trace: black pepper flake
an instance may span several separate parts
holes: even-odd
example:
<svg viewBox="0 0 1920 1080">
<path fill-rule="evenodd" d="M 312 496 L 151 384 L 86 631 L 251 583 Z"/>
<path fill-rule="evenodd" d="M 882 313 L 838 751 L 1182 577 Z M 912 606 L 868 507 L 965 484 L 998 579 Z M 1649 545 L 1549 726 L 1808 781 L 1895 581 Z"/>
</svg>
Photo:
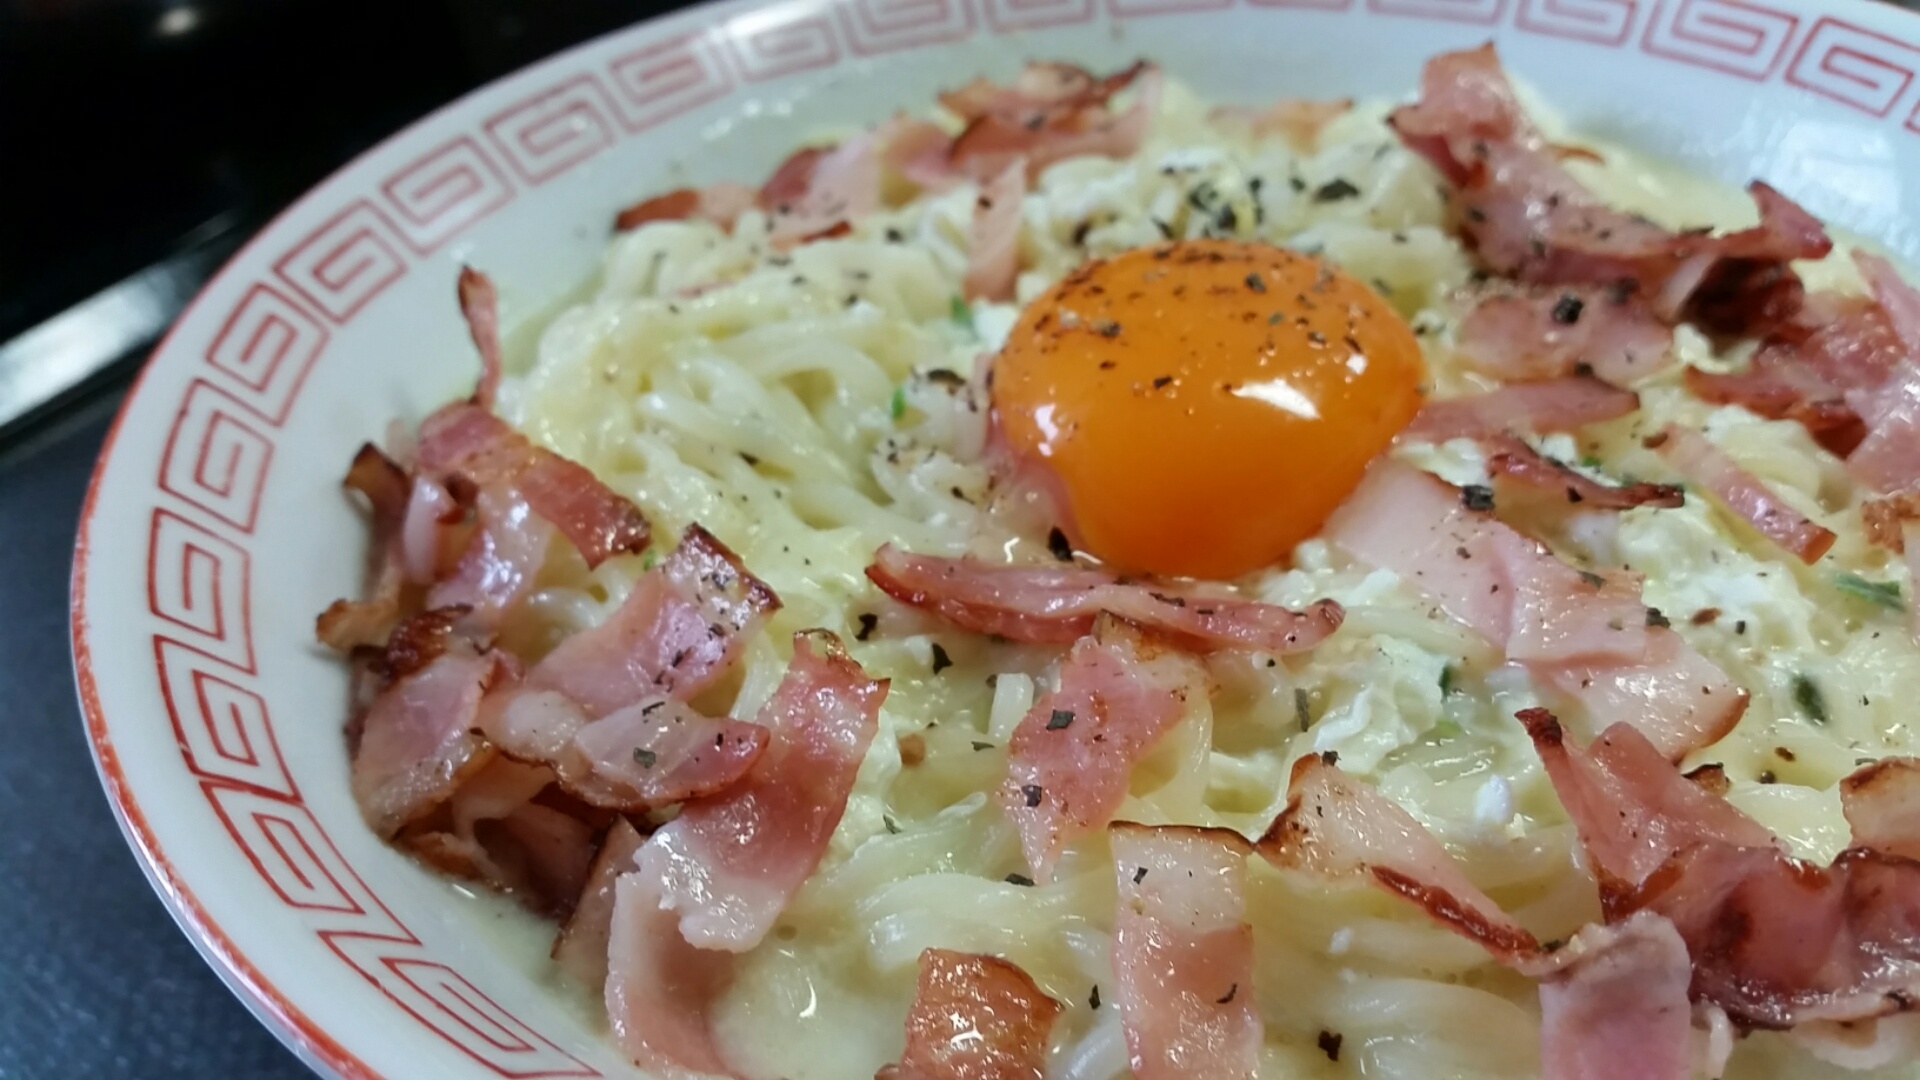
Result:
<svg viewBox="0 0 1920 1080">
<path fill-rule="evenodd" d="M 1305 732 L 1310 728 L 1312 720 L 1309 694 L 1305 688 L 1296 688 L 1294 692 L 1295 713 L 1301 731 Z"/>
<path fill-rule="evenodd" d="M 1215 1003 L 1223 1005 L 1231 1003 L 1237 995 L 1238 984 L 1236 982 L 1231 984 L 1226 994 L 1217 999 Z"/>
<path fill-rule="evenodd" d="M 1025 806 L 1029 808 L 1037 808 L 1044 799 L 1044 789 L 1039 785 L 1028 784 L 1021 787 L 1022 794 Z"/>
<path fill-rule="evenodd" d="M 1070 726 L 1076 717 L 1072 710 L 1053 709 L 1046 726 L 1047 730 L 1061 730 Z"/>
<path fill-rule="evenodd" d="M 1358 196 L 1361 190 L 1344 178 L 1335 178 L 1314 191 L 1313 200 L 1317 203 L 1340 201 Z"/>
<path fill-rule="evenodd" d="M 1789 749 L 1783 746 L 1777 746 L 1773 748 L 1773 753 L 1782 760 L 1791 763 L 1797 760 L 1796 755 Z"/>
<path fill-rule="evenodd" d="M 952 666 L 952 661 L 942 645 L 936 642 L 931 645 L 932 658 L 931 669 L 932 673 L 937 674 L 946 668 Z"/>
<path fill-rule="evenodd" d="M 1075 246 L 1083 246 L 1093 226 L 1093 222 L 1089 219 L 1080 221 L 1075 227 L 1071 236 L 1071 243 Z"/>
<path fill-rule="evenodd" d="M 1172 383 L 1173 379 L 1171 376 L 1160 376 L 1152 379 L 1152 385 L 1154 389 L 1161 389 Z"/>
<path fill-rule="evenodd" d="M 1088 1000 L 1090 1009 L 1097 1010 L 1101 1007 L 1101 999 L 1098 985 L 1096 983 L 1092 988 Z"/>
<path fill-rule="evenodd" d="M 1056 527 L 1050 530 L 1047 540 L 1047 546 L 1050 553 L 1058 560 L 1064 562 L 1072 562 L 1073 554 L 1073 548 L 1062 530 Z"/>
<path fill-rule="evenodd" d="M 1584 301 L 1572 294 L 1563 294 L 1551 311 L 1551 317 L 1557 323 L 1564 325 L 1572 325 L 1578 322 L 1584 308 Z"/>
<path fill-rule="evenodd" d="M 1248 273 L 1245 279 L 1246 284 L 1254 293 L 1265 293 L 1267 290 L 1266 282 L 1257 271 Z"/>
<path fill-rule="evenodd" d="M 1745 635 L 1747 624 L 1746 620 L 1737 620 L 1735 626 L 1735 631 L 1737 635 Z"/>
<path fill-rule="evenodd" d="M 1584 501 L 1584 497 L 1574 486 L 1567 486 L 1566 491 L 1567 501 L 1571 504 L 1577 504 Z"/>
<path fill-rule="evenodd" d="M 1099 320 L 1091 325 L 1094 332 L 1105 338 L 1112 339 L 1117 338 L 1121 332 L 1121 327 L 1118 323 L 1111 320 Z"/>
<path fill-rule="evenodd" d="M 1591 571 L 1582 570 L 1577 572 L 1582 581 L 1588 586 L 1596 590 L 1604 588 L 1606 581 L 1604 577 Z"/>
<path fill-rule="evenodd" d="M 1829 717 L 1822 693 L 1809 676 L 1802 673 L 1794 675 L 1791 685 L 1793 697 L 1796 704 L 1809 720 L 1819 724 L 1828 723 Z"/>
<path fill-rule="evenodd" d="M 975 752 L 994 749 L 994 743 L 976 740 L 971 742 L 972 748 Z"/>
<path fill-rule="evenodd" d="M 1646 613 L 1646 626 L 1651 627 L 1669 628 L 1672 622 L 1657 608 L 1649 606 Z"/>
<path fill-rule="evenodd" d="M 901 832 L 900 828 L 896 821 L 889 815 L 883 815 L 883 824 L 889 834 L 896 835 Z"/>
<path fill-rule="evenodd" d="M 905 239 L 905 235 L 900 229 L 893 227 L 888 227 L 885 231 L 885 238 L 887 242 L 894 243 L 902 243 Z"/>
<path fill-rule="evenodd" d="M 644 768 L 652 768 L 657 762 L 657 755 L 655 751 L 643 747 L 633 750 L 633 759 Z"/>
<path fill-rule="evenodd" d="M 1148 874 L 1148 868 L 1144 866 L 1139 866 L 1132 877 L 1132 883 L 1136 885 L 1140 884 Z"/>
<path fill-rule="evenodd" d="M 1022 887 L 1033 887 L 1035 883 L 1034 879 L 1022 874 L 1016 873 L 1009 873 L 1004 880 L 1009 884 Z"/>
<path fill-rule="evenodd" d="M 1467 485 L 1461 489 L 1462 504 L 1468 510 L 1485 512 L 1494 509 L 1494 492 L 1490 487 L 1483 485 Z"/>
<path fill-rule="evenodd" d="M 652 702 L 641 709 L 641 716 L 649 715 L 653 712 L 663 707 L 668 703 L 664 700 Z"/>
<path fill-rule="evenodd" d="M 1305 181 L 1301 177 L 1295 176 L 1289 176 L 1288 181 L 1289 187 L 1296 193 L 1305 191 L 1307 186 Z"/>
<path fill-rule="evenodd" d="M 1464 215 L 1470 222 L 1479 223 L 1484 223 L 1487 219 L 1485 212 L 1479 208 L 1474 206 L 1469 206 L 1464 211 Z"/>
<path fill-rule="evenodd" d="M 1342 1035 L 1325 1030 L 1321 1030 L 1318 1035 L 1317 1044 L 1319 1049 L 1333 1062 L 1338 1062 L 1343 1041 Z"/>
<path fill-rule="evenodd" d="M 1215 217 L 1215 224 L 1218 229 L 1225 232 L 1232 232 L 1236 227 L 1238 222 L 1237 213 L 1231 205 L 1222 205 Z"/>
<path fill-rule="evenodd" d="M 1330 767 L 1337 766 L 1339 758 L 1338 751 L 1329 750 L 1321 753 L 1320 756 L 1324 764 Z"/>
<path fill-rule="evenodd" d="M 1777 783 L 1777 776 L 1770 770 L 1763 770 L 1758 774 L 1756 778 L 1759 783 L 1766 785 Z"/>
<path fill-rule="evenodd" d="M 861 613 L 857 618 L 859 627 L 855 634 L 856 641 L 866 642 L 877 627 L 877 615 L 873 613 Z"/>
</svg>

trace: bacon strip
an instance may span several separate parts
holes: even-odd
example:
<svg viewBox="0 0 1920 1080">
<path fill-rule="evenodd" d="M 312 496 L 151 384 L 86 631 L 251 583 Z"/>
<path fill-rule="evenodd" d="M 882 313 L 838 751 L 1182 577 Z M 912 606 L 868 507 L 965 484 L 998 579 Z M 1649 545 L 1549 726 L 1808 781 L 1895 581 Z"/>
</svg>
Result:
<svg viewBox="0 0 1920 1080">
<path fill-rule="evenodd" d="M 560 691 L 595 718 L 659 694 L 687 701 L 721 678 L 746 640 L 780 604 L 772 590 L 746 570 L 736 555 L 698 525 L 688 527 L 678 547 L 654 570 L 640 578 L 617 610 L 599 625 L 569 635 L 529 672 L 529 687 Z"/>
<path fill-rule="evenodd" d="M 439 410 L 422 422 L 418 452 L 421 471 L 437 477 L 458 477 L 483 489 L 509 489 L 569 538 L 591 568 L 614 555 L 644 551 L 649 539 L 648 522 L 633 503 L 609 489 L 583 466 L 536 445 L 489 411 L 469 403 L 455 403 Z"/>
<path fill-rule="evenodd" d="M 758 192 L 743 185 L 723 182 L 700 188 L 681 188 L 642 200 L 624 208 L 615 216 L 616 231 L 630 231 L 650 222 L 668 220 L 707 220 L 730 232 L 741 214 L 756 205 Z"/>
<path fill-rule="evenodd" d="M 1616 290 L 1596 287 L 1569 287 L 1493 296 L 1479 301 L 1460 324 L 1457 337 L 1459 354 L 1468 368 L 1509 383 L 1573 377 L 1585 371 L 1615 385 L 1627 385 L 1667 369 L 1673 361 L 1673 329 L 1659 322 L 1644 303 L 1635 298 L 1619 296 Z"/>
<path fill-rule="evenodd" d="M 749 772 L 767 745 L 768 733 L 758 725 L 730 719 L 705 717 L 682 703 L 663 697 L 639 700 L 591 722 L 577 703 L 554 691 L 525 689 L 491 696 L 481 710 L 476 726 L 500 751 L 517 760 L 542 763 L 552 769 L 561 788 L 591 806 L 637 813 L 724 791 Z"/>
<path fill-rule="evenodd" d="M 1689 1080 L 1694 1072 L 1688 991 L 1692 968 L 1685 942 L 1669 920 L 1643 911 L 1617 926 L 1584 928 L 1556 957 L 1566 966 L 1540 982 L 1542 1080 Z"/>
<path fill-rule="evenodd" d="M 717 1050 L 708 1019 L 712 1005 L 732 979 L 734 957 L 729 953 L 710 951 L 692 945 L 680 934 L 668 884 L 655 874 L 636 872 L 617 877 L 609 938 L 609 967 L 603 996 L 615 1040 L 631 1061 L 651 1075 L 668 1080 L 704 1080 L 736 1077 Z"/>
<path fill-rule="evenodd" d="M 1491 44 L 1432 58 L 1423 70 L 1420 99 L 1388 117 L 1405 144 L 1434 164 L 1454 187 L 1460 231 L 1486 269 L 1528 282 L 1604 286 L 1626 283 L 1667 322 L 1696 321 L 1718 333 L 1752 335 L 1791 317 L 1805 291 L 1789 262 L 1827 255 L 1832 245 L 1816 220 L 1772 188 L 1756 182 L 1750 189 L 1761 214 L 1759 226 L 1717 237 L 1700 232 L 1674 233 L 1606 206 L 1567 171 L 1558 154 L 1524 114 Z"/>
<path fill-rule="evenodd" d="M 1159 100 L 1160 74 L 1156 65 L 1141 61 L 1120 72 L 1100 78 L 1072 65 L 1054 62 L 1031 62 L 1013 86 L 1003 87 L 981 80 L 941 95 L 942 104 L 968 124 L 947 149 L 950 170 L 980 181 L 999 174 L 1016 158 L 1025 160 L 1030 181 L 1051 164 L 1071 157 L 1090 155 L 1124 158 L 1135 153 L 1143 142 Z M 1140 87 L 1136 102 L 1117 114 L 1109 108 L 1112 97 L 1137 81 Z"/>
<path fill-rule="evenodd" d="M 368 554 L 366 600 L 337 599 L 316 620 L 316 638 L 333 649 L 345 653 L 357 647 L 382 647 L 391 629 L 402 616 L 402 594 L 407 578 L 402 544 L 410 497 L 409 478 L 405 470 L 370 443 L 361 445 L 343 481 L 344 488 L 364 495 L 370 515 L 372 536 Z"/>
<path fill-rule="evenodd" d="M 1049 1032 L 1064 1006 L 1042 992 L 1024 970 L 1001 958 L 929 948 L 920 955 L 916 995 L 906 1021 L 906 1050 L 900 1062 L 881 1069 L 875 1080 L 1043 1080 Z"/>
<path fill-rule="evenodd" d="M 586 885 L 551 949 L 551 955 L 560 970 L 582 987 L 601 992 L 607 980 L 617 878 L 633 868 L 633 857 L 645 839 L 624 815 L 610 827 L 595 854 Z"/>
<path fill-rule="evenodd" d="M 879 138 L 875 132 L 862 132 L 833 147 L 804 149 L 791 156 L 761 188 L 757 202 L 771 214 L 773 243 L 779 248 L 841 234 L 855 221 L 881 208 L 882 161 Z"/>
<path fill-rule="evenodd" d="M 1670 423 L 1659 435 L 1658 453 L 1686 478 L 1712 494 L 1722 505 L 1751 524 L 1757 531 L 1807 564 L 1815 563 L 1835 543 L 1836 535 L 1787 505 L 1760 480 L 1741 467 L 1697 430 Z"/>
<path fill-rule="evenodd" d="M 1327 756 L 1310 754 L 1295 761 L 1288 789 L 1288 805 L 1257 843 L 1257 850 L 1273 865 L 1335 879 L 1356 876 L 1415 903 L 1444 927 L 1479 944 L 1503 962 L 1520 963 L 1540 951 L 1537 940 L 1505 914 L 1494 901 L 1469 882 L 1440 842 L 1396 803 L 1339 770 Z"/>
<path fill-rule="evenodd" d="M 1388 458 L 1374 465 L 1352 496 L 1330 519 L 1322 535 L 1361 564 L 1390 570 L 1452 617 L 1526 665 L 1531 674 L 1581 702 L 1599 727 L 1618 719 L 1635 723 L 1671 758 L 1718 740 L 1735 724 L 1745 707 L 1746 693 L 1668 627 L 1649 624 L 1647 610 L 1626 594 L 1625 578 L 1580 573 L 1485 512 L 1466 508 L 1463 493 L 1430 475 Z"/>
<path fill-rule="evenodd" d="M 349 726 L 352 789 L 364 819 L 382 839 L 392 838 L 402 827 L 448 800 L 463 780 L 485 765 L 493 754 L 484 741 L 470 734 L 484 694 L 507 675 L 499 655 L 480 653 L 463 645 L 449 648 L 380 692 L 363 716 Z"/>
<path fill-rule="evenodd" d="M 425 601 L 429 607 L 464 606 L 474 613 L 470 621 L 478 627 L 496 627 L 507 613 L 532 591 L 534 580 L 545 561 L 556 530 L 534 510 L 517 491 L 501 487 L 479 489 L 472 501 L 473 522 L 452 570 L 434 584 Z"/>
<path fill-rule="evenodd" d="M 1457 437 L 1480 438 L 1514 431 L 1541 432 L 1569 430 L 1626 416 L 1639 408 L 1639 395 L 1587 375 L 1517 384 L 1474 395 L 1427 401 L 1400 437 L 1438 442 Z"/>
<path fill-rule="evenodd" d="M 1640 731 L 1626 722 L 1612 725 L 1584 751 L 1571 743 L 1557 719 L 1545 709 L 1531 708 L 1518 713 L 1568 814 L 1573 819 L 1602 890 L 1602 901 L 1611 913 L 1620 910 L 1627 897 L 1678 852 L 1706 841 L 1756 847 L 1775 847 L 1778 842 L 1768 830 L 1708 790 L 1686 779 Z"/>
<path fill-rule="evenodd" d="M 1197 1076 L 1227 1080 L 1257 1077 L 1264 1025 L 1254 1003 L 1252 930 L 1245 919 L 1247 841 L 1232 831 L 1185 826 L 1151 827 L 1124 822 L 1109 827 L 1118 897 L 1112 946 L 1117 1002 L 1122 1011 L 1132 1073 L 1137 1080 L 1177 1080 Z"/>
<path fill-rule="evenodd" d="M 789 899 L 815 868 L 844 810 L 856 772 L 874 734 L 888 682 L 870 680 L 830 633 L 815 630 L 796 634 L 789 672 L 756 720 L 771 733 L 767 748 L 746 778 L 721 794 L 687 802 L 678 817 L 654 833 L 635 858 L 643 889 L 658 894 L 660 907 L 677 913 L 680 937 L 700 948 L 739 952 L 755 947 L 766 935 Z"/>
<path fill-rule="evenodd" d="M 483 409 L 492 409 L 502 375 L 502 352 L 499 333 L 497 291 L 489 276 L 464 265 L 458 278 L 457 291 L 460 306 L 472 340 L 481 357 L 482 369 L 472 400 L 473 404 Z"/>
<path fill-rule="evenodd" d="M 1189 700 L 1206 693 L 1206 674 L 1192 656 L 1153 641 L 1132 624 L 1112 618 L 1100 620 L 1091 634 L 1077 642 L 1060 667 L 1058 688 L 1040 697 L 1010 739 L 1008 775 L 1000 790 L 1000 803 L 1019 831 L 1026 861 L 1038 880 L 1049 880 L 1059 852 L 1070 839 L 1107 825 L 1124 799 L 1132 767 L 1187 714 Z"/>
<path fill-rule="evenodd" d="M 1015 158 L 995 177 L 982 184 L 971 221 L 969 262 L 963 285 L 966 297 L 971 300 L 1009 301 L 1013 299 L 1018 270 L 1021 204 L 1027 189 L 1025 162 Z"/>
<path fill-rule="evenodd" d="M 1842 780 L 1840 789 L 1843 811 L 1851 827 L 1853 845 L 1920 861 L 1920 758 L 1892 757 L 1868 764 Z"/>
<path fill-rule="evenodd" d="M 1604 484 L 1542 454 L 1514 436 L 1501 435 L 1486 441 L 1491 453 L 1486 464 L 1494 481 L 1495 505 L 1505 509 L 1515 497 L 1537 496 L 1569 508 L 1621 510 L 1642 506 L 1674 508 L 1684 505 L 1684 493 L 1676 486 L 1641 482 L 1617 486 Z"/>
<path fill-rule="evenodd" d="M 1310 648 L 1337 630 L 1345 612 L 1335 602 L 1323 599 L 1302 612 L 1228 596 L 1208 595 L 1192 585 L 1169 582 L 1125 582 L 1105 572 L 1076 566 L 1027 567 L 989 564 L 973 558 L 947 558 L 909 554 L 889 544 L 879 549 L 866 576 L 897 601 L 929 611 L 964 629 L 1025 642 L 1069 643 L 1089 634 L 1098 615 L 1104 610 L 1163 634 L 1190 651 L 1210 652 L 1222 648 L 1248 648 L 1288 654 Z"/>
</svg>

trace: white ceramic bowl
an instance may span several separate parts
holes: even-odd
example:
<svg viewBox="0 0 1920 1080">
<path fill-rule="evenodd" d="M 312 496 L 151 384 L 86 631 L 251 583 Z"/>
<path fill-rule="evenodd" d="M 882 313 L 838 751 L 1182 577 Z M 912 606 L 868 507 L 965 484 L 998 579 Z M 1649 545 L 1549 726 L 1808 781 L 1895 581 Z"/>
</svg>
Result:
<svg viewBox="0 0 1920 1080">
<path fill-rule="evenodd" d="M 154 886 L 213 967 L 264 1022 L 323 1075 L 458 1078 L 635 1075 L 598 1029 L 558 1001 L 451 901 L 447 888 L 364 828 L 346 786 L 344 669 L 311 643 L 313 614 L 358 586 L 365 527 L 338 492 L 350 451 L 396 416 L 415 418 L 470 384 L 475 364 L 453 297 L 459 263 L 481 265 L 500 283 L 508 326 L 548 307 L 593 270 L 617 206 L 673 185 L 762 176 L 811 125 L 875 120 L 982 72 L 1010 75 L 1026 57 L 1058 57 L 1109 67 L 1146 54 L 1208 94 L 1227 100 L 1408 94 L 1426 55 L 1488 39 L 1579 128 L 1666 154 L 1735 184 L 1763 176 L 1828 220 L 1879 240 L 1910 261 L 1920 257 L 1920 18 L 1861 0 L 742 0 L 634 27 L 564 54 L 467 97 L 397 135 L 318 187 L 253 240 L 192 304 L 152 359 L 108 440 L 81 519 L 73 589 L 73 641 L 81 697 L 103 784 Z"/>
</svg>

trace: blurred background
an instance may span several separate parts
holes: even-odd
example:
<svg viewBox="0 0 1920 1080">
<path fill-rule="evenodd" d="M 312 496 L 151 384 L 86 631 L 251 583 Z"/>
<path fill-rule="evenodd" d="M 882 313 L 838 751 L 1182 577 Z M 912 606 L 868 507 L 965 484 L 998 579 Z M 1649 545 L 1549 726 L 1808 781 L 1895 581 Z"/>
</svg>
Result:
<svg viewBox="0 0 1920 1080">
<path fill-rule="evenodd" d="M 149 891 L 112 822 L 89 761 L 72 690 L 65 601 L 74 526 L 94 455 L 137 363 L 207 276 L 251 233 L 324 175 L 419 116 L 472 88 L 564 47 L 679 5 L 660 0 L 0 0 L 0 560 L 0 847 L 0 1080 L 223 1077 L 271 1080 L 309 1076 L 216 980 Z"/>
</svg>

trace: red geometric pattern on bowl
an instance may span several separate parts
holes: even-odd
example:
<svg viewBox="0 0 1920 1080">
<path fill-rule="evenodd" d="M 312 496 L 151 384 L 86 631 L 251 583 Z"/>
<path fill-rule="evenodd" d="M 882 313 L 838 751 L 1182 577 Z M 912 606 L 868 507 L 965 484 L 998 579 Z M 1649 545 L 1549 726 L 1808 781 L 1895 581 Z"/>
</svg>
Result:
<svg viewBox="0 0 1920 1080">
<path fill-rule="evenodd" d="M 1507 0 L 1368 0 L 1369 9 L 1387 15 L 1427 19 L 1438 19 L 1486 25 L 1496 24 L 1505 12 Z"/>
<path fill-rule="evenodd" d="M 250 545 L 280 430 L 331 340 L 327 323 L 347 324 L 422 258 L 516 197 L 515 183 L 542 184 L 625 137 L 724 97 L 737 88 L 729 62 L 748 83 L 833 64 L 844 56 L 938 45 L 986 30 L 996 35 L 1092 20 L 1094 0 L 978 0 L 979 19 L 967 0 L 843 0 L 832 17 L 771 9 L 697 32 L 648 40 L 595 71 L 561 70 L 554 80 L 392 172 L 380 187 L 381 204 L 349 196 L 320 224 L 267 258 L 273 279 L 243 282 L 178 402 L 151 493 L 145 581 L 154 670 L 181 757 L 230 839 L 273 893 L 343 962 L 375 985 L 401 1011 L 500 1077 L 598 1076 L 427 950 L 354 871 L 305 803 L 281 753 L 270 700 L 256 671 Z M 1830 17 L 1819 20 L 1784 62 L 1804 20 L 1783 0 L 1368 0 L 1363 10 L 1391 17 L 1494 24 L 1510 15 L 1517 30 L 1624 48 L 1752 81 L 1783 81 L 1878 117 L 1888 116 L 1910 92 L 1920 50 Z M 89 728 L 109 791 L 148 861 L 187 920 L 246 988 L 288 1025 L 307 1052 L 345 1075 L 373 1074 L 264 979 L 183 885 L 133 802 L 101 710 L 87 635 L 87 536 L 96 505 L 90 492 L 76 568 L 75 654 Z M 1216 10 L 1239 0 L 1105 0 L 1115 17 Z M 1245 0 L 1250 5 L 1354 12 L 1354 0 Z"/>
<path fill-rule="evenodd" d="M 1802 19 L 1788 8 L 1777 8 L 1745 0 L 1663 0 L 1650 21 L 1642 45 L 1646 52 L 1757 81 L 1764 81 L 1774 73 Z"/>
<path fill-rule="evenodd" d="M 1824 17 L 1815 24 L 1789 68 L 1787 80 L 1877 117 L 1887 116 L 1913 83 L 1920 53 L 1914 46 Z"/>
<path fill-rule="evenodd" d="M 837 32 L 829 15 L 811 9 L 788 11 L 776 10 L 741 16 L 727 24 L 727 39 L 742 76 L 751 82 L 762 82 L 831 66 L 839 60 L 841 53 Z"/>
<path fill-rule="evenodd" d="M 967 0 L 848 0 L 838 6 L 837 11 L 853 51 L 864 56 L 961 40 L 972 34 L 975 16 Z"/>
<path fill-rule="evenodd" d="M 438 147 L 393 173 L 380 187 L 407 243 L 417 252 L 426 255 L 455 234 L 511 201 L 513 192 L 509 181 L 475 139 L 465 134 Z"/>
<path fill-rule="evenodd" d="M 1617 46 L 1628 40 L 1643 0 L 1521 0 L 1515 26 L 1531 32 Z"/>
</svg>

